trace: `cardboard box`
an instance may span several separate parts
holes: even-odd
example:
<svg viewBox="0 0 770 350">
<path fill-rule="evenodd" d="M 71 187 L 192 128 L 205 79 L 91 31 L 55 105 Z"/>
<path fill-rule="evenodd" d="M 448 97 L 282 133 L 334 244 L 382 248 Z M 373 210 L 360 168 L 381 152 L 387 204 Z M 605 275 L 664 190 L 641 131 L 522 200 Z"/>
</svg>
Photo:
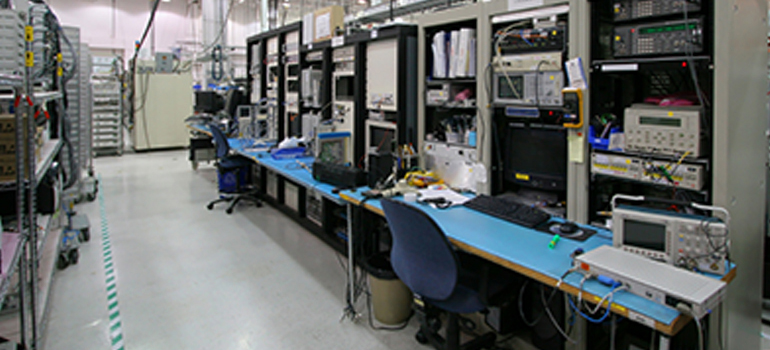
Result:
<svg viewBox="0 0 770 350">
<path fill-rule="evenodd" d="M 15 155 L 16 153 L 16 142 L 15 138 L 0 136 L 0 155 Z"/>
<path fill-rule="evenodd" d="M 11 114 L 0 114 L 0 138 L 8 138 L 15 139 L 16 127 L 16 119 L 15 115 Z M 25 132 L 27 126 L 26 121 L 27 123 L 27 119 L 25 116 L 24 121 Z"/>
<path fill-rule="evenodd" d="M 339 29 L 344 30 L 344 22 L 345 12 L 342 6 L 335 5 L 314 11 L 314 38 L 313 42 L 318 42 L 332 39 L 335 35 L 336 30 Z"/>
<path fill-rule="evenodd" d="M 9 114 L 2 114 L 0 117 L 0 155 L 16 155 L 16 122 L 15 115 Z M 26 133 L 27 122 L 26 124 L 27 118 L 24 119 L 25 130 L 24 134 L 26 139 L 27 131 Z"/>
<path fill-rule="evenodd" d="M 17 176 L 16 155 L 0 155 L 0 182 L 6 182 L 11 181 L 15 182 L 17 180 Z M 25 173 L 29 169 L 28 165 L 28 161 L 25 161 Z"/>
</svg>

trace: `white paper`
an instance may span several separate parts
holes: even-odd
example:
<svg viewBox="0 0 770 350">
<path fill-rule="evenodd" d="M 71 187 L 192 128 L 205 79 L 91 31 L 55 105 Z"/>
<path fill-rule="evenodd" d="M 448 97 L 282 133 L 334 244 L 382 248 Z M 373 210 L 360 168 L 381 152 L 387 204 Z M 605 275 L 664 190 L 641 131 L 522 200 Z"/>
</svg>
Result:
<svg viewBox="0 0 770 350">
<path fill-rule="evenodd" d="M 469 56 L 469 65 L 468 76 L 471 77 L 475 77 L 477 69 L 476 68 L 476 41 L 475 34 L 474 32 L 474 36 L 471 40 Z"/>
<path fill-rule="evenodd" d="M 475 163 L 473 167 L 474 176 L 477 183 L 487 183 L 488 181 L 488 175 L 487 170 L 483 163 Z"/>
<path fill-rule="evenodd" d="M 331 17 L 331 13 L 325 13 L 327 14 L 320 15 L 316 18 L 315 29 L 315 39 L 323 38 L 326 37 L 331 36 L 331 29 L 330 25 Z"/>
<path fill-rule="evenodd" d="M 544 5 L 544 0 L 508 0 L 508 9 L 509 11 L 526 9 L 530 8 Z"/>
<path fill-rule="evenodd" d="M 422 201 L 429 199 L 442 198 L 452 203 L 451 206 L 461 205 L 471 199 L 458 193 L 450 189 L 435 190 L 429 189 L 419 190 L 420 195 L 419 200 Z"/>
<path fill-rule="evenodd" d="M 344 36 L 336 36 L 332 38 L 331 42 L 331 46 L 334 48 L 339 47 L 344 45 Z"/>
<path fill-rule="evenodd" d="M 450 37 L 450 43 L 448 52 L 449 56 L 449 67 L 448 78 L 454 78 L 458 76 L 457 71 L 458 73 L 459 45 L 459 31 L 452 31 Z"/>
<path fill-rule="evenodd" d="M 585 156 L 585 137 L 580 134 L 582 136 L 574 135 L 568 135 L 569 153 L 569 158 L 571 162 L 580 164 L 584 162 Z"/>
<path fill-rule="evenodd" d="M 443 30 L 434 35 L 433 41 L 434 61 L 434 78 L 446 78 L 448 65 L 447 59 L 446 44 L 446 34 Z"/>
<path fill-rule="evenodd" d="M 314 13 L 311 12 L 303 16 L 302 25 L 302 45 L 306 45 L 313 42 L 314 36 L 314 26 L 313 22 L 314 18 Z"/>
<path fill-rule="evenodd" d="M 459 33 L 459 36 L 457 52 L 457 77 L 465 77 L 467 76 L 469 60 L 469 48 L 471 39 L 471 35 L 472 29 L 462 28 Z"/>
<path fill-rule="evenodd" d="M 579 57 L 574 59 L 573 59 L 566 62 L 565 65 L 569 81 L 570 87 L 575 88 L 582 89 L 586 89 L 588 88 L 584 71 L 582 63 L 582 59 Z"/>
<path fill-rule="evenodd" d="M 652 328 L 656 327 L 655 326 L 655 321 L 652 319 L 648 317 L 635 312 L 634 312 L 630 310 L 628 312 L 628 319 L 632 320 Z"/>
<path fill-rule="evenodd" d="M 609 141 L 609 150 L 624 150 L 625 148 L 625 137 L 624 133 L 613 133 L 615 134 L 610 134 Z"/>
</svg>

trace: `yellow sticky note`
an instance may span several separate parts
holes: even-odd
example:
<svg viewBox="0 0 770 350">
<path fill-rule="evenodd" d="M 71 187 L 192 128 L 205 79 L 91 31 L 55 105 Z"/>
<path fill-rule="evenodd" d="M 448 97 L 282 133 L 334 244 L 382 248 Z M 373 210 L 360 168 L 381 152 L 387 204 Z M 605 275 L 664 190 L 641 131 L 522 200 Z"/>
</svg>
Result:
<svg viewBox="0 0 770 350">
<path fill-rule="evenodd" d="M 572 134 L 568 135 L 568 140 L 569 161 L 575 163 L 582 164 L 585 160 L 585 138 L 581 132 L 577 134 Z"/>
</svg>

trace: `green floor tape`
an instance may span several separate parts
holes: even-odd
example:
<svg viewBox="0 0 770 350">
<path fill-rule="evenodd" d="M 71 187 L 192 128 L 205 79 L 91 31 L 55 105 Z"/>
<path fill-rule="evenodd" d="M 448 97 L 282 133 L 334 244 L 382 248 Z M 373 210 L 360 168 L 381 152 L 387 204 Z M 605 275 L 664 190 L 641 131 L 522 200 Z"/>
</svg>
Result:
<svg viewBox="0 0 770 350">
<path fill-rule="evenodd" d="M 106 215 L 105 204 L 101 182 L 101 177 L 99 177 L 99 201 L 101 221 L 102 237 L 103 261 L 105 273 L 105 281 L 109 319 L 109 328 L 112 350 L 125 350 L 118 299 L 116 270 L 112 259 L 112 251 L 109 233 L 109 228 Z"/>
</svg>

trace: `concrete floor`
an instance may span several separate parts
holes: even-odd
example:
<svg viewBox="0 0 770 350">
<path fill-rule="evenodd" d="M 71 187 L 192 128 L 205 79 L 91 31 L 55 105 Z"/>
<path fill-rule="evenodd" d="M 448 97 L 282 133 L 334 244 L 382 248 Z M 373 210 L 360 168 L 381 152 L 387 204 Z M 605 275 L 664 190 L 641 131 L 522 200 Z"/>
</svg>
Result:
<svg viewBox="0 0 770 350">
<path fill-rule="evenodd" d="M 231 217 L 221 209 L 206 211 L 205 204 L 216 196 L 215 169 L 204 165 L 196 172 L 192 171 L 185 151 L 174 151 L 96 159 L 95 167 L 101 177 L 114 258 L 124 340 L 127 349 L 425 349 L 413 340 L 417 328 L 414 319 L 406 330 L 398 332 L 373 331 L 362 320 L 357 323 L 341 321 L 345 275 L 333 250 L 285 216 L 271 208 L 239 207 Z M 107 308 L 101 246 L 99 200 L 78 206 L 79 211 L 88 215 L 94 232 L 92 241 L 81 246 L 81 263 L 56 273 L 43 342 L 44 349 L 106 349 L 110 347 Z"/>
<path fill-rule="evenodd" d="M 206 211 L 205 204 L 216 196 L 215 169 L 204 165 L 196 172 L 192 171 L 185 151 L 175 151 L 96 159 L 96 168 L 101 177 L 118 283 L 119 299 L 126 349 L 429 349 L 412 340 L 417 328 L 414 320 L 401 332 L 373 331 L 362 318 L 359 323 L 341 322 L 345 275 L 333 250 L 282 214 L 271 208 L 239 207 L 231 217 L 221 209 Z M 93 228 L 92 241 L 80 247 L 81 262 L 55 274 L 42 348 L 50 350 L 110 349 L 110 339 L 101 244 L 99 203 L 80 204 L 77 210 L 88 215 Z M 763 326 L 763 349 L 770 349 L 770 327 Z"/>
</svg>

